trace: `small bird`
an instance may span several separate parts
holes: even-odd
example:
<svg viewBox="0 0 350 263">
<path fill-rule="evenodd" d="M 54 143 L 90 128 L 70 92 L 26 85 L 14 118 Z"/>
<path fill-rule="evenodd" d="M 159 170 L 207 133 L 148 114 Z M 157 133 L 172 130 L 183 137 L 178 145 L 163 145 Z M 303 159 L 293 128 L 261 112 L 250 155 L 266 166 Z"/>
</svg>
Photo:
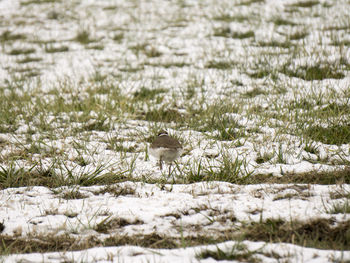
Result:
<svg viewBox="0 0 350 263">
<path fill-rule="evenodd" d="M 161 171 L 162 169 L 162 163 L 163 161 L 170 164 L 169 167 L 169 175 L 170 173 L 171 163 L 178 158 L 181 154 L 183 150 L 183 148 L 179 141 L 177 139 L 170 137 L 166 131 L 160 131 L 158 135 L 155 140 L 154 140 L 150 146 L 150 151 L 149 149 L 150 154 L 159 160 L 159 164 Z"/>
</svg>

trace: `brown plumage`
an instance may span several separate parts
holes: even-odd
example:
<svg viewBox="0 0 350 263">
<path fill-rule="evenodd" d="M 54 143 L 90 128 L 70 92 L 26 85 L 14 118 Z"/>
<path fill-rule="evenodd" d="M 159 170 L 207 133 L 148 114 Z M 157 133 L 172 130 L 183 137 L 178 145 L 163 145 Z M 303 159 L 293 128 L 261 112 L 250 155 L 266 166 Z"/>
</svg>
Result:
<svg viewBox="0 0 350 263">
<path fill-rule="evenodd" d="M 161 170 L 162 168 L 162 162 L 164 161 L 170 164 L 181 155 L 182 151 L 182 146 L 178 140 L 174 138 L 170 137 L 166 131 L 161 131 L 156 138 L 152 143 L 150 146 L 150 154 L 159 160 L 159 165 Z M 170 165 L 169 167 L 169 174 L 170 172 Z"/>
<path fill-rule="evenodd" d="M 163 147 L 168 148 L 182 148 L 182 147 L 178 140 L 175 139 L 167 135 L 161 135 L 163 134 L 159 135 L 157 135 L 159 136 L 155 139 L 151 145 L 151 148 Z"/>
</svg>

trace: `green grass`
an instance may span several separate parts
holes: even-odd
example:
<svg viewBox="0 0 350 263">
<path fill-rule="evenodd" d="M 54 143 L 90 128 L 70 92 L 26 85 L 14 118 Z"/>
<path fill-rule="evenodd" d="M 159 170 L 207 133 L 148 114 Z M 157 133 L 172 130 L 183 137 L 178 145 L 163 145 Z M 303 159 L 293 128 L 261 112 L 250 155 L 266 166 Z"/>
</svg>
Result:
<svg viewBox="0 0 350 263">
<path fill-rule="evenodd" d="M 183 62 L 165 62 L 167 63 L 157 64 L 161 67 L 166 68 L 171 68 L 175 67 L 180 68 L 186 67 L 191 65 L 190 64 Z"/>
<path fill-rule="evenodd" d="M 240 1 L 237 5 L 246 6 L 253 5 L 251 4 L 258 3 L 263 3 L 266 1 L 264 0 L 242 0 L 244 1 Z"/>
<path fill-rule="evenodd" d="M 80 43 L 81 44 L 86 45 L 90 43 L 95 41 L 95 39 L 91 38 L 90 32 L 86 29 L 85 29 L 78 31 L 75 38 L 73 39 L 76 41 Z"/>
<path fill-rule="evenodd" d="M 184 179 L 186 183 L 191 183 L 207 181 L 221 181 L 233 183 L 238 184 L 246 184 L 250 180 L 255 180 L 250 178 L 254 177 L 249 173 L 243 176 L 241 175 L 245 172 L 246 166 L 246 162 L 238 158 L 232 159 L 229 155 L 224 155 L 221 162 L 218 166 L 212 166 L 208 167 L 200 162 L 195 166 L 186 174 Z"/>
<path fill-rule="evenodd" d="M 253 89 L 244 93 L 244 97 L 251 98 L 253 98 L 260 95 L 266 95 L 269 93 L 265 91 L 258 87 L 257 87 Z M 264 75 L 263 73 L 262 75 Z"/>
<path fill-rule="evenodd" d="M 210 258 L 214 259 L 218 261 L 226 260 L 231 261 L 233 260 L 241 262 L 253 262 L 251 263 L 263 262 L 259 259 L 253 256 L 258 252 L 254 251 L 249 251 L 246 245 L 245 245 L 241 243 L 236 243 L 229 251 L 225 251 L 220 249 L 218 246 L 216 250 L 206 250 L 202 251 L 197 255 L 197 259 L 206 259 Z"/>
<path fill-rule="evenodd" d="M 216 17 L 215 15 L 214 20 L 226 22 L 242 22 L 247 21 L 251 18 L 250 17 L 241 15 L 242 14 L 234 15 L 226 14 L 222 14 L 217 16 Z"/>
<path fill-rule="evenodd" d="M 307 1 L 301 0 L 303 1 L 300 1 L 290 5 L 290 6 L 295 7 L 306 8 L 310 8 L 314 6 L 319 4 L 319 1 L 309 0 L 305 0 Z"/>
<path fill-rule="evenodd" d="M 111 129 L 110 124 L 110 123 L 107 118 L 102 115 L 95 120 L 91 120 L 87 123 L 82 126 L 84 127 L 77 129 L 80 131 L 84 130 L 85 131 L 108 131 Z"/>
<path fill-rule="evenodd" d="M 100 50 L 104 50 L 105 46 L 101 44 L 92 44 L 94 45 L 89 45 L 85 48 L 89 49 Z M 92 42 L 95 40 L 89 40 Z"/>
<path fill-rule="evenodd" d="M 272 74 L 272 71 L 270 69 L 266 68 L 261 68 L 255 72 L 249 73 L 247 74 L 251 77 L 257 79 L 261 79 L 267 77 L 271 74 Z M 256 93 L 257 90 L 261 90 L 259 88 L 255 88 L 255 90 L 252 94 Z M 247 94 L 249 95 L 249 91 Z"/>
<path fill-rule="evenodd" d="M 232 61 L 209 61 L 206 66 L 207 68 L 223 70 L 228 70 L 234 68 L 236 65 L 236 63 Z"/>
<path fill-rule="evenodd" d="M 21 6 L 24 6 L 36 4 L 44 4 L 51 3 L 60 2 L 60 0 L 29 0 L 27 1 L 21 1 Z"/>
<path fill-rule="evenodd" d="M 99 39 L 93 37 L 93 30 L 83 28 L 73 33 L 72 41 L 82 44 L 81 48 L 92 55 L 110 51 L 123 52 L 121 61 L 118 56 L 100 61 L 94 56 L 95 72 L 80 81 L 77 88 L 62 80 L 52 89 L 46 89 L 46 83 L 37 78 L 45 65 L 41 51 L 53 60 L 71 50 L 65 39 L 41 41 L 8 26 L 8 21 L 1 21 L 4 30 L 0 35 L 3 50 L 16 64 L 4 67 L 7 74 L 0 87 L 0 133 L 11 134 L 11 140 L 1 142 L 0 169 L 0 188 L 40 186 L 48 187 L 62 199 L 82 199 L 88 197 L 80 186 L 104 185 L 95 195 L 138 196 L 135 189 L 114 184 L 127 181 L 157 184 L 164 187 L 167 178 L 153 179 L 145 171 L 135 179 L 135 169 L 141 160 L 148 160 L 147 146 L 158 129 L 168 128 L 191 133 L 187 138 L 177 135 L 185 147 L 184 157 L 176 165 L 173 183 L 185 183 L 220 181 L 241 185 L 272 184 L 285 184 L 287 188 L 302 184 L 342 185 L 350 183 L 348 152 L 336 150 L 323 159 L 318 142 L 339 146 L 350 143 L 350 121 L 349 92 L 340 93 L 337 83 L 349 74 L 350 64 L 345 55 L 350 42 L 342 36 L 350 28 L 347 17 L 326 24 L 329 4 L 313 0 L 304 0 L 285 5 L 285 12 L 268 19 L 257 10 L 264 4 L 263 0 L 242 0 L 207 11 L 204 17 L 192 17 L 186 13 L 192 6 L 184 0 L 176 3 L 181 15 L 174 19 L 170 16 L 154 28 L 148 28 L 139 39 L 132 34 L 151 22 L 130 16 L 130 21 L 117 28 L 95 27 L 108 37 Z M 152 248 L 180 248 L 192 245 L 215 244 L 223 241 L 244 239 L 278 243 L 283 242 L 325 249 L 349 249 L 349 223 L 320 219 L 302 222 L 296 220 L 268 219 L 253 223 L 244 221 L 238 228 L 236 215 L 224 215 L 207 216 L 211 222 L 235 224 L 232 229 L 214 236 L 192 230 L 195 235 L 187 237 L 163 236 L 157 233 L 146 235 L 125 236 L 116 234 L 123 226 L 144 224 L 141 220 L 129 221 L 122 218 L 108 216 L 90 227 L 99 233 L 111 234 L 104 242 L 95 238 L 81 240 L 67 236 L 31 236 L 27 239 L 0 235 L 0 254 L 76 250 L 99 246 L 137 245 Z M 257 168 L 276 164 L 287 164 L 287 158 L 282 145 L 288 144 L 285 134 L 294 136 L 300 149 L 315 155 L 308 162 L 343 166 L 332 172 L 283 173 L 278 177 L 268 174 L 256 174 L 254 169 L 248 171 L 249 161 L 244 155 L 232 156 L 229 148 L 244 152 L 253 145 L 256 156 Z M 249 251 L 241 242 L 231 249 L 207 249 L 198 255 L 198 259 L 235 260 L 258 263 L 257 251 Z M 54 11 L 45 8 L 54 6 L 62 1 L 44 0 L 21 0 L 22 9 L 43 7 L 51 23 L 64 22 L 66 18 L 77 21 L 78 17 L 67 17 L 64 10 Z M 334 204 L 323 208 L 331 216 L 350 213 L 347 191 L 331 193 Z M 276 202 L 295 199 L 309 200 L 310 192 L 298 191 L 295 193 L 277 194 L 272 198 Z M 96 155 L 105 150 L 115 152 L 121 163 L 97 164 Z M 184 48 L 172 42 L 159 43 L 164 31 L 170 39 L 188 34 L 188 40 L 201 39 L 197 42 L 182 43 Z M 199 21 L 207 25 L 203 39 L 193 36 L 187 27 Z M 217 147 L 222 147 L 220 152 L 193 158 L 192 151 Z M 266 24 L 271 25 L 272 34 L 282 38 L 262 38 L 258 34 Z M 122 6 L 107 6 L 98 10 L 107 14 L 124 11 Z M 27 26 L 28 18 L 13 17 L 13 25 L 19 28 Z M 69 142 L 69 150 L 50 145 L 50 141 Z M 320 63 L 307 65 L 298 63 L 310 57 L 319 59 Z M 260 150 L 271 143 L 278 146 L 268 153 Z M 314 27 L 310 20 L 317 16 L 323 27 Z M 135 132 L 119 135 L 119 127 L 124 127 Z M 180 92 L 167 83 L 171 79 L 175 80 Z M 38 159 L 49 161 L 51 166 L 44 168 Z M 237 116 L 255 124 L 245 126 Z M 21 133 L 15 131 L 28 125 L 28 131 Z M 102 150 L 90 148 L 93 140 Z M 125 85 L 133 91 L 127 94 L 122 90 Z M 326 62 L 330 56 L 340 59 L 334 62 Z M 178 221 L 184 214 L 172 213 Z M 77 155 L 68 159 L 70 149 Z M 271 128 L 272 134 L 265 133 L 263 128 Z M 7 223 L 0 222 L 0 233 Z M 139 24 L 133 29 L 128 27 L 135 22 Z M 324 35 L 331 42 L 322 43 Z M 128 123 L 137 121 L 136 128 Z M 95 166 L 95 170 L 87 170 L 91 165 Z M 75 212 L 66 217 L 77 217 Z M 206 7 L 203 1 L 197 7 Z M 308 37 L 312 33 L 320 38 Z M 126 42 L 129 50 L 123 50 Z M 32 89 L 26 89 L 28 83 Z"/>
<path fill-rule="evenodd" d="M 267 153 L 268 152 L 261 154 L 261 152 L 258 156 L 256 160 L 257 163 L 260 164 L 270 161 L 273 158 L 274 154 L 272 153 Z"/>
<path fill-rule="evenodd" d="M 116 183 L 128 180 L 133 181 L 145 181 L 141 178 L 137 179 L 130 177 L 127 170 L 114 173 L 105 172 L 108 167 L 102 166 L 98 166 L 94 171 L 86 172 L 83 170 L 78 173 L 74 173 L 74 170 L 63 163 L 53 163 L 51 168 L 43 169 L 39 163 L 28 169 L 15 167 L 14 162 L 7 167 L 1 165 L 0 176 L 0 189 L 5 189 L 11 187 L 33 186 L 38 185 L 53 188 L 63 186 L 70 186 L 79 185 L 83 186 L 100 185 L 106 185 L 106 189 L 101 192 L 110 192 L 119 195 L 124 193 L 133 194 L 132 190 L 125 192 L 116 188 L 107 186 Z M 237 158 L 232 160 L 229 156 L 225 156 L 219 166 L 208 166 L 203 163 L 199 163 L 187 171 L 183 170 L 183 177 L 177 179 L 176 183 L 190 183 L 208 181 L 223 181 L 242 185 L 255 184 L 269 184 L 273 183 L 286 184 L 323 184 L 327 185 L 332 184 L 350 184 L 350 175 L 349 168 L 342 170 L 331 172 L 311 172 L 303 174 L 288 174 L 278 177 L 270 175 L 257 175 L 249 174 L 243 175 L 246 171 L 246 162 Z M 62 171 L 57 174 L 53 168 L 57 168 Z M 161 182 L 161 180 L 156 180 L 152 183 Z"/>
<path fill-rule="evenodd" d="M 21 54 L 25 55 L 34 53 L 37 51 L 33 48 L 17 48 L 13 49 L 7 54 L 12 55 L 21 55 Z"/>
<path fill-rule="evenodd" d="M 79 242 L 79 237 L 75 238 L 67 235 L 30 235 L 26 238 L 4 236 L 0 235 L 0 255 L 4 255 L 16 253 L 24 253 L 80 250 L 98 246 L 115 246 L 130 245 L 139 246 L 156 249 L 157 248 L 167 248 L 167 249 L 208 244 L 213 244 L 230 240 L 242 240 L 242 238 L 255 241 L 274 242 L 272 243 L 285 242 L 315 248 L 345 250 L 349 249 L 350 240 L 349 237 L 349 221 L 342 222 L 335 226 L 333 225 L 334 221 L 330 219 L 314 219 L 306 222 L 298 221 L 287 222 L 280 219 L 269 219 L 259 222 L 254 222 L 243 224 L 242 227 L 219 233 L 215 238 L 213 235 L 207 236 L 202 234 L 189 236 L 185 239 L 166 236 L 155 233 L 129 236 L 127 235 L 113 234 L 103 241 L 96 238 L 85 239 L 84 242 Z M 236 260 L 252 262 L 261 262 L 254 256 L 262 252 L 260 250 L 254 251 L 249 251 L 246 246 L 238 242 L 230 249 L 205 249 L 197 254 L 198 259 L 212 258 L 218 260 Z M 103 233 L 108 233 L 121 227 L 128 225 L 142 224 L 142 221 L 136 220 L 132 222 L 121 218 L 115 218 L 107 217 L 92 227 L 98 232 Z M 275 257 L 279 257 L 278 254 L 269 256 Z"/>
<path fill-rule="evenodd" d="M 58 12 L 54 10 L 52 11 L 51 11 L 47 14 L 47 18 L 51 20 L 58 20 L 61 16 L 62 15 Z"/>
<path fill-rule="evenodd" d="M 167 91 L 167 90 L 163 88 L 149 89 L 145 87 L 140 87 L 142 88 L 138 91 L 135 91 L 133 94 L 135 100 L 151 100 L 158 96 L 160 94 L 166 93 Z"/>
<path fill-rule="evenodd" d="M 335 184 L 350 183 L 350 170 L 348 166 L 346 168 L 331 172 L 312 172 L 297 174 L 285 174 L 281 177 L 277 177 L 270 175 L 257 175 L 251 178 L 254 181 L 258 183 L 279 183 L 283 184 L 287 183 L 306 184 L 319 184 L 324 185 Z"/>
<path fill-rule="evenodd" d="M 106 185 L 105 187 L 98 191 L 95 191 L 94 194 L 98 195 L 108 193 L 114 196 L 114 197 L 131 195 L 135 195 L 136 191 L 136 189 L 129 186 L 113 185 Z"/>
<path fill-rule="evenodd" d="M 63 52 L 67 52 L 69 51 L 69 47 L 67 46 L 56 46 L 58 47 L 54 46 L 46 45 L 45 48 L 45 52 L 48 53 L 54 53 Z"/>
<path fill-rule="evenodd" d="M 117 229 L 125 226 L 132 225 L 138 225 L 143 224 L 145 223 L 141 220 L 135 219 L 137 220 L 132 221 L 117 217 L 118 218 L 111 218 L 107 217 L 107 218 L 102 220 L 101 222 L 97 223 L 95 227 L 94 226 L 94 230 L 100 233 L 105 233 L 105 234 L 109 233 L 110 230 Z"/>
<path fill-rule="evenodd" d="M 340 190 L 335 191 L 330 193 L 330 198 L 333 199 L 338 199 L 343 198 L 350 199 L 350 192 L 348 191 Z"/>
<path fill-rule="evenodd" d="M 207 167 L 202 163 L 198 163 L 193 166 L 191 170 L 187 172 L 187 176 L 181 180 L 187 183 L 191 183 L 205 181 L 223 181 L 242 185 L 259 184 L 319 184 L 323 185 L 344 184 L 350 184 L 350 168 L 348 167 L 331 172 L 311 172 L 294 174 L 292 173 L 283 174 L 282 176 L 274 176 L 270 174 L 247 174 L 243 176 L 246 166 L 244 160 L 239 160 L 238 158 L 234 160 L 225 157 L 221 163 L 221 165 L 217 167 Z"/>
<path fill-rule="evenodd" d="M 146 43 L 141 43 L 130 47 L 131 50 L 137 55 L 143 54 L 147 56 L 149 58 L 160 57 L 162 54 L 157 48 L 152 45 L 150 45 Z"/>
<path fill-rule="evenodd" d="M 121 42 L 123 40 L 124 36 L 124 34 L 122 33 L 115 33 L 112 38 L 113 40 L 117 42 Z"/>
<path fill-rule="evenodd" d="M 232 32 L 232 33 L 231 37 L 233 38 L 240 39 L 251 38 L 255 36 L 255 35 L 254 31 L 249 31 L 245 32 Z"/>
<path fill-rule="evenodd" d="M 62 198 L 66 200 L 72 200 L 83 199 L 87 197 L 87 195 L 85 195 L 78 190 L 80 189 L 73 188 L 63 192 L 60 196 Z"/>
<path fill-rule="evenodd" d="M 350 212 L 350 206 L 348 198 L 344 203 L 336 203 L 327 208 L 326 207 L 326 212 L 330 214 L 349 214 Z"/>
<path fill-rule="evenodd" d="M 126 235 L 114 234 L 102 241 L 96 238 L 91 238 L 83 240 L 66 235 L 52 235 L 30 236 L 27 238 L 12 237 L 0 235 L 0 255 L 6 255 L 18 253 L 32 253 L 36 252 L 41 253 L 59 251 L 69 251 L 82 250 L 99 246 L 119 246 L 128 245 L 139 246 L 156 249 L 157 248 L 178 248 L 182 247 L 182 239 L 164 236 L 162 236 L 156 233 L 150 233 L 152 234 L 130 236 Z M 216 240 L 215 238 L 207 236 L 199 236 L 197 237 L 189 237 L 185 239 L 189 246 L 199 245 L 205 243 L 212 244 L 221 240 Z M 109 229 L 109 227 L 118 227 L 118 221 L 114 222 L 113 219 L 110 223 L 101 221 L 100 224 L 96 226 L 99 231 L 103 233 Z"/>
<path fill-rule="evenodd" d="M 37 252 L 41 253 L 53 251 L 62 251 L 70 249 L 74 250 L 79 249 L 85 249 L 91 247 L 91 245 L 87 246 L 86 247 L 86 243 L 78 245 L 74 243 L 76 241 L 75 238 L 66 235 L 58 236 L 48 235 L 45 237 L 41 235 L 40 240 L 34 238 L 31 240 L 16 237 L 0 236 L 0 255 L 8 255 L 16 253 L 30 253 Z"/>
<path fill-rule="evenodd" d="M 156 48 L 152 46 L 151 46 L 147 48 L 145 48 L 144 52 L 147 57 L 151 58 L 158 57 L 162 56 L 162 53 Z"/>
<path fill-rule="evenodd" d="M 23 64 L 28 63 L 37 62 L 42 61 L 42 58 L 38 57 L 28 57 L 30 56 L 26 57 L 22 59 L 17 60 L 17 63 Z"/>
<path fill-rule="evenodd" d="M 293 70 L 287 70 L 282 73 L 284 73 L 289 76 L 299 78 L 308 81 L 316 80 L 333 79 L 341 79 L 345 77 L 345 76 L 342 72 L 338 71 L 336 67 L 332 65 L 328 64 L 323 64 L 325 65 L 305 66 L 299 67 L 298 69 L 291 71 Z"/>
<path fill-rule="evenodd" d="M 319 141 L 326 144 L 332 144 L 339 145 L 346 144 L 350 143 L 350 126 L 348 125 L 332 125 L 328 127 L 324 127 L 316 125 L 314 125 L 304 129 L 303 133 L 309 138 L 315 141 Z"/>
<path fill-rule="evenodd" d="M 277 17 L 273 19 L 272 22 L 278 26 L 285 25 L 294 26 L 297 24 L 289 20 L 285 19 L 281 17 Z"/>
<path fill-rule="evenodd" d="M 161 107 L 163 108 L 151 110 L 146 112 L 141 112 L 137 117 L 137 119 L 149 121 L 158 122 L 162 122 L 169 123 L 173 122 L 178 123 L 184 123 L 184 117 L 181 113 L 174 109 L 168 109 L 164 107 Z"/>
<path fill-rule="evenodd" d="M 289 49 L 293 47 L 295 45 L 289 41 L 277 41 L 274 40 L 270 41 L 261 41 L 256 44 L 260 47 L 268 47 Z"/>
<path fill-rule="evenodd" d="M 303 39 L 307 36 L 308 36 L 309 33 L 304 31 L 299 31 L 301 32 L 296 32 L 292 34 L 288 35 L 289 40 L 298 40 Z"/>
<path fill-rule="evenodd" d="M 6 30 L 0 35 L 0 42 L 13 41 L 20 40 L 24 40 L 28 37 L 25 34 L 15 33 L 10 32 L 12 31 Z"/>
<path fill-rule="evenodd" d="M 231 35 L 231 31 L 229 27 L 225 27 L 223 28 L 219 28 L 215 30 L 214 35 L 214 36 L 219 37 L 230 37 Z"/>
<path fill-rule="evenodd" d="M 319 154 L 319 152 L 318 148 L 319 148 L 312 140 L 311 142 L 309 141 L 307 142 L 306 142 L 304 150 L 307 152 L 311 153 L 312 154 Z"/>
<path fill-rule="evenodd" d="M 284 242 L 291 243 L 308 247 L 323 249 L 348 250 L 350 247 L 350 221 L 341 222 L 335 226 L 333 219 L 323 219 L 314 219 L 306 222 L 295 220 L 289 222 L 279 219 L 270 219 L 260 222 L 252 222 L 242 229 L 241 230 L 245 239 L 256 241 L 274 242 Z"/>
<path fill-rule="evenodd" d="M 222 140 L 231 140 L 235 138 L 239 134 L 234 130 L 241 127 L 235 120 L 230 120 L 229 116 L 225 116 L 225 114 L 235 113 L 239 112 L 240 106 L 233 104 L 228 101 L 223 101 L 220 103 L 216 103 L 209 105 L 207 105 L 205 110 L 195 111 L 190 115 L 190 119 L 193 123 L 191 125 L 194 129 L 200 131 L 205 132 L 216 131 L 218 132 L 217 139 Z"/>
<path fill-rule="evenodd" d="M 251 38 L 255 36 L 255 35 L 254 31 L 240 32 L 235 32 L 231 31 L 231 29 L 227 27 L 223 27 L 225 28 L 219 28 L 215 30 L 214 35 L 215 36 L 220 37 L 224 37 L 238 39 L 242 39 Z"/>
<path fill-rule="evenodd" d="M 118 142 L 110 141 L 110 145 L 108 149 L 115 150 L 113 151 L 125 153 L 127 152 L 132 153 L 136 152 L 136 150 L 135 146 L 124 146 L 122 142 Z"/>
<path fill-rule="evenodd" d="M 73 168 L 69 167 L 64 163 L 60 164 L 53 163 L 51 168 L 43 169 L 39 164 L 35 164 L 29 169 L 22 168 L 17 168 L 13 162 L 8 167 L 0 166 L 0 189 L 28 186 L 45 186 L 51 188 L 63 186 L 70 186 L 78 185 L 82 186 L 101 185 L 106 185 L 127 180 L 123 172 L 111 174 L 112 173 L 105 173 L 106 167 L 102 166 L 97 166 L 95 170 L 87 172 L 83 170 L 78 173 L 74 173 Z M 74 189 L 69 193 L 73 196 L 80 194 Z M 53 168 L 57 168 L 62 171 L 58 174 Z"/>
<path fill-rule="evenodd" d="M 317 117 L 327 119 L 331 117 L 337 117 L 346 115 L 350 114 L 350 106 L 349 108 L 347 104 L 341 104 L 334 102 L 330 102 L 320 109 L 314 111 L 314 112 Z"/>
</svg>

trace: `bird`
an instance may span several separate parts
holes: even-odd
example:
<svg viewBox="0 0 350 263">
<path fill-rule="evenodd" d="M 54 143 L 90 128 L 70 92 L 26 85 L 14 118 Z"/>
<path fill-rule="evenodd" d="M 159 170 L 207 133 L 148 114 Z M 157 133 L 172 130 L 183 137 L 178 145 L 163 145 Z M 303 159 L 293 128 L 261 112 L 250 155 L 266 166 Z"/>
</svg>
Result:
<svg viewBox="0 0 350 263">
<path fill-rule="evenodd" d="M 179 141 L 176 139 L 172 137 L 170 137 L 166 131 L 163 130 L 159 132 L 157 136 L 151 144 L 150 146 L 149 153 L 154 157 L 159 160 L 159 166 L 161 171 L 162 169 L 162 165 L 163 161 L 169 164 L 169 173 L 170 175 L 171 163 L 178 158 L 182 154 L 183 148 Z"/>
</svg>

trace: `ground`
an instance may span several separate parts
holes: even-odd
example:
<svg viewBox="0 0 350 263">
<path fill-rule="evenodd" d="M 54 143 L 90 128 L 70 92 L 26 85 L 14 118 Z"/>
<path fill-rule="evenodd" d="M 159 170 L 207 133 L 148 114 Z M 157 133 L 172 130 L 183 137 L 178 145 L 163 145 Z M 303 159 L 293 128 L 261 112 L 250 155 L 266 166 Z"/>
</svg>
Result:
<svg viewBox="0 0 350 263">
<path fill-rule="evenodd" d="M 346 0 L 209 0 L 131 1 L 1 0 L 0 8 L 0 262 L 215 262 L 223 260 L 241 262 L 350 262 L 350 2 Z M 164 129 L 183 144 L 184 152 L 168 171 L 168 166 L 161 171 L 147 149 L 158 132 Z"/>
</svg>

